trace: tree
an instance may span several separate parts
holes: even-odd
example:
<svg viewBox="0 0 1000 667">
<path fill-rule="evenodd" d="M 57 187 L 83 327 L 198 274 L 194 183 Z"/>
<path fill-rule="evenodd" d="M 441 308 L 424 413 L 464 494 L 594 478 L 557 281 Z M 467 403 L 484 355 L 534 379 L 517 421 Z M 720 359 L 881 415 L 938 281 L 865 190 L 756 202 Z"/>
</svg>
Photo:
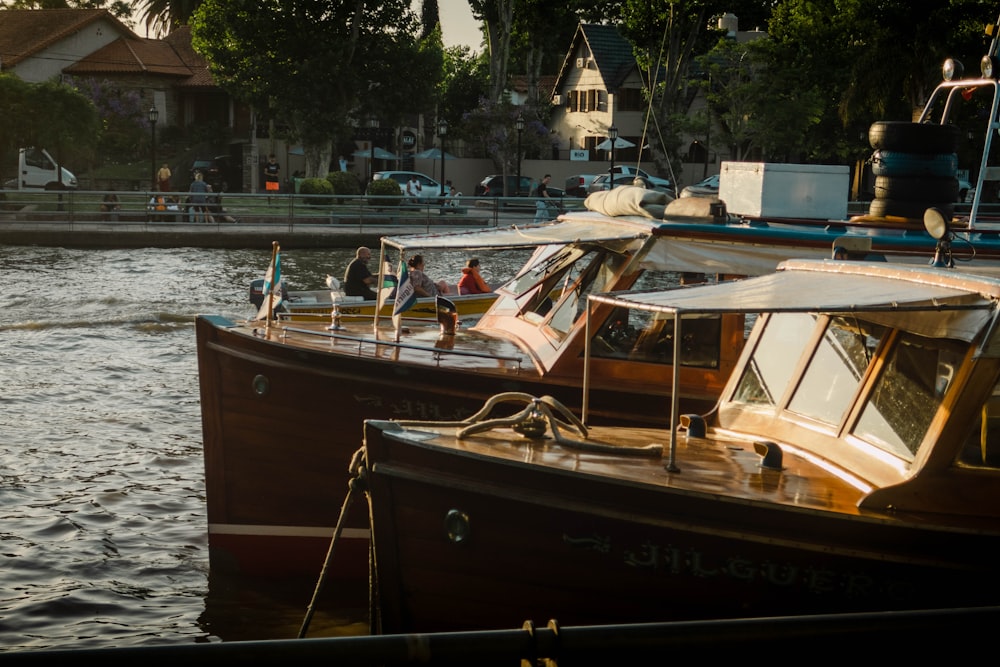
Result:
<svg viewBox="0 0 1000 667">
<path fill-rule="evenodd" d="M 205 57 L 218 83 L 235 97 L 253 106 L 264 118 L 283 125 L 282 136 L 303 143 L 307 176 L 321 177 L 326 175 L 332 154 L 332 140 L 349 135 L 361 120 L 376 113 L 384 125 L 394 125 L 410 111 L 429 108 L 440 71 L 441 46 L 415 39 L 420 27 L 408 0 L 389 0 L 377 3 L 304 0 L 288 3 L 277 0 L 205 0 L 192 17 L 192 46 Z"/>
<path fill-rule="evenodd" d="M 123 88 L 106 80 L 100 80 L 93 78 L 74 78 L 69 82 L 95 105 L 102 127 L 97 145 L 100 156 L 130 161 L 146 154 L 149 149 L 148 123 L 142 97 L 138 90 L 131 88 Z"/>
<path fill-rule="evenodd" d="M 468 0 L 474 17 L 484 24 L 489 60 L 489 100 L 499 102 L 507 86 L 507 71 L 510 54 L 511 37 L 513 28 L 513 12 L 516 0 Z"/>
<path fill-rule="evenodd" d="M 27 123 L 33 114 L 30 99 L 31 84 L 25 82 L 14 74 L 0 74 L 0 116 L 6 120 L 0 126 L 0 155 L 5 155 L 10 151 L 22 147 L 28 134 Z"/>
<path fill-rule="evenodd" d="M 732 159 L 741 160 L 781 157 L 788 161 L 783 152 L 788 146 L 798 146 L 800 140 L 822 117 L 824 95 L 820 88 L 821 82 L 802 81 L 795 70 L 777 66 L 771 53 L 773 44 L 765 39 L 742 44 L 727 38 L 721 40 L 709 53 L 696 59 L 704 76 L 700 83 L 705 97 L 710 116 L 703 131 L 707 133 L 707 123 L 721 131 L 721 136 L 715 137 L 712 143 L 727 145 Z"/>
<path fill-rule="evenodd" d="M 473 54 L 468 46 L 447 47 L 444 51 L 442 65 L 442 76 L 438 91 L 439 113 L 454 129 L 456 136 L 463 136 L 460 123 L 466 112 L 477 107 L 480 100 L 487 96 L 488 64 L 483 54 Z"/>
<path fill-rule="evenodd" d="M 133 7 L 151 34 L 158 36 L 163 36 L 179 26 L 189 24 L 192 16 L 201 3 L 201 0 L 133 0 Z"/>
<path fill-rule="evenodd" d="M 7 119 L 0 131 L 0 148 L 4 154 L 20 147 L 38 146 L 48 149 L 60 164 L 66 159 L 85 159 L 90 157 L 101 130 L 98 114 L 92 102 L 71 86 L 53 80 L 36 84 L 24 82 L 14 75 L 0 75 L 0 117 Z"/>
<path fill-rule="evenodd" d="M 504 175 L 513 173 L 516 167 L 517 153 L 516 117 L 524 112 L 512 104 L 509 99 L 503 98 L 498 103 L 484 97 L 477 108 L 466 114 L 463 120 L 467 140 L 475 144 L 481 153 L 492 158 L 497 170 Z M 522 154 L 550 154 L 552 146 L 548 128 L 536 118 L 525 117 L 525 127 L 521 135 L 521 146 Z"/>
<path fill-rule="evenodd" d="M 979 0 L 933 0 L 916 6 L 905 0 L 784 0 L 776 5 L 768 30 L 773 49 L 769 68 L 791 76 L 775 76 L 772 80 L 777 94 L 792 98 L 804 82 L 811 81 L 822 86 L 822 111 L 819 121 L 798 141 L 803 159 L 814 161 L 837 161 L 856 153 L 860 133 L 875 119 L 909 120 L 918 112 L 940 76 L 940 68 L 945 56 L 956 56 L 974 68 L 987 48 L 981 27 L 996 16 L 995 4 Z"/>
</svg>

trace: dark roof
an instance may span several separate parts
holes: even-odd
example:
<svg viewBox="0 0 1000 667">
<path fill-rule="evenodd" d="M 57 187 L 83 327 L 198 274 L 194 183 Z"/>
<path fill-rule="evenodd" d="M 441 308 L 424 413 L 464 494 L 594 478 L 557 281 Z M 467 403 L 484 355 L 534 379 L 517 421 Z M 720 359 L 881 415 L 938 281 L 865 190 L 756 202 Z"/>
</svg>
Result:
<svg viewBox="0 0 1000 667">
<path fill-rule="evenodd" d="M 190 88 L 215 87 L 215 82 L 208 69 L 207 62 L 192 49 L 190 27 L 183 26 L 174 30 L 162 39 L 119 39 L 63 70 L 77 76 L 98 76 L 104 74 L 146 73 L 177 77 L 175 86 Z"/>
<path fill-rule="evenodd" d="M 191 69 L 191 76 L 178 85 L 188 87 L 216 87 L 215 81 L 209 70 L 207 61 L 193 49 L 191 42 L 191 34 L 190 27 L 185 25 L 174 29 L 162 39 L 173 48 L 181 59 Z"/>
<path fill-rule="evenodd" d="M 615 91 L 628 75 L 637 66 L 631 43 L 624 39 L 619 33 L 616 27 L 608 25 L 590 24 L 580 24 L 580 30 L 595 60 L 595 64 L 600 72 L 606 87 L 610 91 Z"/>
<path fill-rule="evenodd" d="M 566 74 L 573 65 L 574 60 L 581 44 L 585 44 L 594 59 L 594 65 L 599 72 L 608 91 L 615 92 L 624 80 L 637 66 L 631 43 L 621 36 L 616 27 L 611 25 L 581 23 L 578 27 L 557 78 L 553 92 L 557 90 Z"/>
<path fill-rule="evenodd" d="M 29 58 L 99 20 L 111 21 L 122 34 L 119 38 L 64 68 L 63 72 L 76 76 L 100 76 L 134 74 L 153 74 L 175 78 L 174 87 L 203 88 L 216 86 L 205 60 L 192 49 L 190 30 L 186 25 L 176 29 L 162 39 L 141 38 L 105 9 L 47 9 L 43 10 L 0 10 L 0 63 L 6 69 Z"/>
<path fill-rule="evenodd" d="M 138 38 L 134 39 L 120 38 L 67 67 L 62 71 L 77 76 L 97 76 L 111 74 L 145 73 L 179 77 L 185 79 L 192 76 L 192 71 L 170 44 L 160 40 Z"/>
<path fill-rule="evenodd" d="M 72 35 L 91 23 L 102 19 L 113 22 L 122 34 L 135 37 L 134 33 L 105 9 L 35 9 L 29 10 L 5 9 L 0 11 L 0 61 L 4 68 L 9 68 Z"/>
</svg>

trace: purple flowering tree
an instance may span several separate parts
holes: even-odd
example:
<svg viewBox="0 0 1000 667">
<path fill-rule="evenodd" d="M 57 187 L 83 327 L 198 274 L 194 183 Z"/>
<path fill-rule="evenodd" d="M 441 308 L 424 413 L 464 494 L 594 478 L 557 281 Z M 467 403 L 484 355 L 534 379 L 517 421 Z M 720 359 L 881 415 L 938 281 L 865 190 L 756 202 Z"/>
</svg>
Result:
<svg viewBox="0 0 1000 667">
<path fill-rule="evenodd" d="M 119 162 L 131 162 L 148 154 L 150 139 L 148 129 L 148 123 L 140 94 L 134 89 L 120 87 L 106 80 L 98 80 L 94 78 L 77 78 L 72 81 L 73 86 L 94 103 L 101 121 L 102 130 L 98 145 L 98 155 L 101 159 Z"/>
</svg>

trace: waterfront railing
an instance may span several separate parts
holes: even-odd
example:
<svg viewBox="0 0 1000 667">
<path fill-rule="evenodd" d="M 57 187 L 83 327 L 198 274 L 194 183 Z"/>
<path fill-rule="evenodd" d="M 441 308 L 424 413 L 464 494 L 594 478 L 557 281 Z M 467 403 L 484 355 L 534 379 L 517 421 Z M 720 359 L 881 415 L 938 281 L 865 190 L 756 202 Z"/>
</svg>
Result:
<svg viewBox="0 0 1000 667">
<path fill-rule="evenodd" d="M 266 224 L 377 225 L 465 225 L 498 226 L 524 223 L 537 217 L 554 218 L 559 212 L 583 208 L 583 199 L 566 197 L 551 200 L 539 216 L 538 199 L 531 197 L 459 197 L 452 199 L 428 197 L 415 201 L 396 196 L 275 194 L 223 193 L 215 200 L 209 199 L 204 211 L 197 209 L 189 192 L 74 190 L 31 192 L 6 190 L 0 193 L 0 221 L 80 223 L 179 224 Z M 115 202 L 105 201 L 114 196 Z"/>
</svg>

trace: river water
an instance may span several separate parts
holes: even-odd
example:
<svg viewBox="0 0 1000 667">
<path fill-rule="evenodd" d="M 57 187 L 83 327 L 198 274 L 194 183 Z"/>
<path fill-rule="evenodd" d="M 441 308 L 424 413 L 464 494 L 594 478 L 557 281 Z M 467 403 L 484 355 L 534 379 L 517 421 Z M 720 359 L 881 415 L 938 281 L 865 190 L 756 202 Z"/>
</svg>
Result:
<svg viewBox="0 0 1000 667">
<path fill-rule="evenodd" d="M 0 652 L 296 638 L 309 606 L 317 581 L 275 581 L 222 578 L 209 572 L 199 398 L 193 318 L 200 313 L 242 318 L 253 312 L 248 300 L 249 282 L 265 274 L 271 247 L 258 250 L 170 249 L 86 250 L 32 247 L 1 247 L 0 257 L 5 299 L 0 314 L 0 622 Z M 322 590 L 309 625 L 308 637 L 367 634 L 368 624 L 366 581 L 355 590 Z M 290 289 L 320 289 L 327 273 L 342 275 L 352 250 L 282 251 L 282 268 Z M 455 280 L 465 256 L 447 254 L 427 261 L 430 276 Z M 505 266 L 484 258 L 483 274 L 490 281 L 520 262 L 520 257 Z M 447 265 L 452 276 L 434 269 Z"/>
</svg>

